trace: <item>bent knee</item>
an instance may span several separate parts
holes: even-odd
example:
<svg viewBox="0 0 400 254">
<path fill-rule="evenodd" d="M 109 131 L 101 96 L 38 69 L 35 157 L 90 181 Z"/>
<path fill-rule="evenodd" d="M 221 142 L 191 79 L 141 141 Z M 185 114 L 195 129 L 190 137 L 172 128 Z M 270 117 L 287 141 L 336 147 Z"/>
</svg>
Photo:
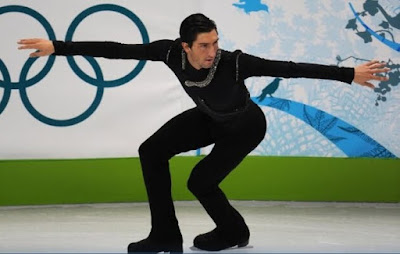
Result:
<svg viewBox="0 0 400 254">
<path fill-rule="evenodd" d="M 140 158 L 145 157 L 152 152 L 153 148 L 153 146 L 149 140 L 146 140 L 146 141 L 142 143 L 139 147 L 138 151 Z"/>
<path fill-rule="evenodd" d="M 187 183 L 187 187 L 188 189 L 194 196 L 199 197 L 203 197 L 208 195 L 208 194 L 213 192 L 218 187 L 217 185 L 213 185 L 203 181 L 200 181 L 194 177 L 190 177 Z"/>
<path fill-rule="evenodd" d="M 139 146 L 138 152 L 140 157 L 141 161 L 146 160 L 146 161 L 153 160 L 157 161 L 162 160 L 167 160 L 167 161 L 175 155 L 176 154 L 170 151 L 172 150 L 168 148 L 168 146 L 157 140 L 149 138 Z"/>
</svg>

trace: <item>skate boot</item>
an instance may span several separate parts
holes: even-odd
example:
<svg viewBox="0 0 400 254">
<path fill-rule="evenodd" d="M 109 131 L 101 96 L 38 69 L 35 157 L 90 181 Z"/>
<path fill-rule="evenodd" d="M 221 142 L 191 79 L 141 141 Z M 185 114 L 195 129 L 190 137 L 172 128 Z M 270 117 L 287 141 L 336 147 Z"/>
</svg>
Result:
<svg viewBox="0 0 400 254">
<path fill-rule="evenodd" d="M 160 231 L 152 230 L 148 237 L 138 242 L 130 243 L 128 246 L 128 253 L 147 252 L 151 252 L 155 253 L 162 252 L 168 252 L 183 253 L 183 239 L 181 234 L 179 230 L 174 231 L 172 230 L 166 230 Z"/>
<path fill-rule="evenodd" d="M 202 250 L 211 251 L 218 251 L 237 246 L 242 247 L 248 246 L 250 233 L 247 226 L 238 231 L 222 231 L 217 228 L 207 233 L 199 235 L 194 239 L 194 247 Z"/>
<path fill-rule="evenodd" d="M 178 241 L 164 241 L 154 240 L 149 237 L 148 238 L 141 240 L 141 241 L 129 244 L 128 249 L 128 253 L 148 252 L 152 253 L 165 252 L 177 253 L 181 253 L 183 252 L 183 248 L 182 241 L 176 240 Z"/>
</svg>

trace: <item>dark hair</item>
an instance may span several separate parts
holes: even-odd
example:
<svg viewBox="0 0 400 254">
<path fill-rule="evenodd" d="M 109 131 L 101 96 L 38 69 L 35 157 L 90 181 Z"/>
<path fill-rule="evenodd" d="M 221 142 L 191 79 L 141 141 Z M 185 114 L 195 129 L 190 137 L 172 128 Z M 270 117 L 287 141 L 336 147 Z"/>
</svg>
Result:
<svg viewBox="0 0 400 254">
<path fill-rule="evenodd" d="M 196 39 L 198 34 L 201 33 L 211 32 L 213 29 L 217 30 L 216 23 L 212 20 L 207 17 L 204 14 L 198 13 L 189 16 L 182 21 L 180 28 L 180 37 L 182 42 L 185 42 L 189 44 L 189 47 L 191 47 L 193 43 Z"/>
</svg>

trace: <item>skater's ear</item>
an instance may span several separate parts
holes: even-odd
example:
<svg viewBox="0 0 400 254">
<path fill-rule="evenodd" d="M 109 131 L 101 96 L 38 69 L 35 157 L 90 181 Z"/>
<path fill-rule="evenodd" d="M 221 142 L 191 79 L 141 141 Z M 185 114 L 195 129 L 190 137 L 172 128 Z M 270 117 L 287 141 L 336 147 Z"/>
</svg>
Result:
<svg viewBox="0 0 400 254">
<path fill-rule="evenodd" d="M 188 53 L 192 50 L 191 49 L 188 43 L 184 42 L 180 43 L 182 44 L 182 47 L 185 52 Z"/>
</svg>

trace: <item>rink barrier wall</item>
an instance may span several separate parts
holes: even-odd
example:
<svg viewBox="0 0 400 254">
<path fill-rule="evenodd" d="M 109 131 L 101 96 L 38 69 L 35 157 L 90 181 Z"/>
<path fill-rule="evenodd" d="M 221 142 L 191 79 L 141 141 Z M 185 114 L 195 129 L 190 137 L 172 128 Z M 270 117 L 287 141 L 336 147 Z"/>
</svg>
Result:
<svg viewBox="0 0 400 254">
<path fill-rule="evenodd" d="M 304 201 L 366 202 L 400 202 L 400 159 L 338 158 L 292 157 L 281 157 L 249 156 L 225 180 L 220 186 L 231 200 Z M 133 202 L 143 202 L 147 200 L 143 179 L 138 158 L 117 158 L 113 159 L 46 160 L 0 160 L 0 206 L 25 205 Z M 196 157 L 178 156 L 170 160 L 174 200 L 194 200 L 193 195 L 187 190 L 186 183 L 192 168 L 203 157 Z"/>
</svg>

